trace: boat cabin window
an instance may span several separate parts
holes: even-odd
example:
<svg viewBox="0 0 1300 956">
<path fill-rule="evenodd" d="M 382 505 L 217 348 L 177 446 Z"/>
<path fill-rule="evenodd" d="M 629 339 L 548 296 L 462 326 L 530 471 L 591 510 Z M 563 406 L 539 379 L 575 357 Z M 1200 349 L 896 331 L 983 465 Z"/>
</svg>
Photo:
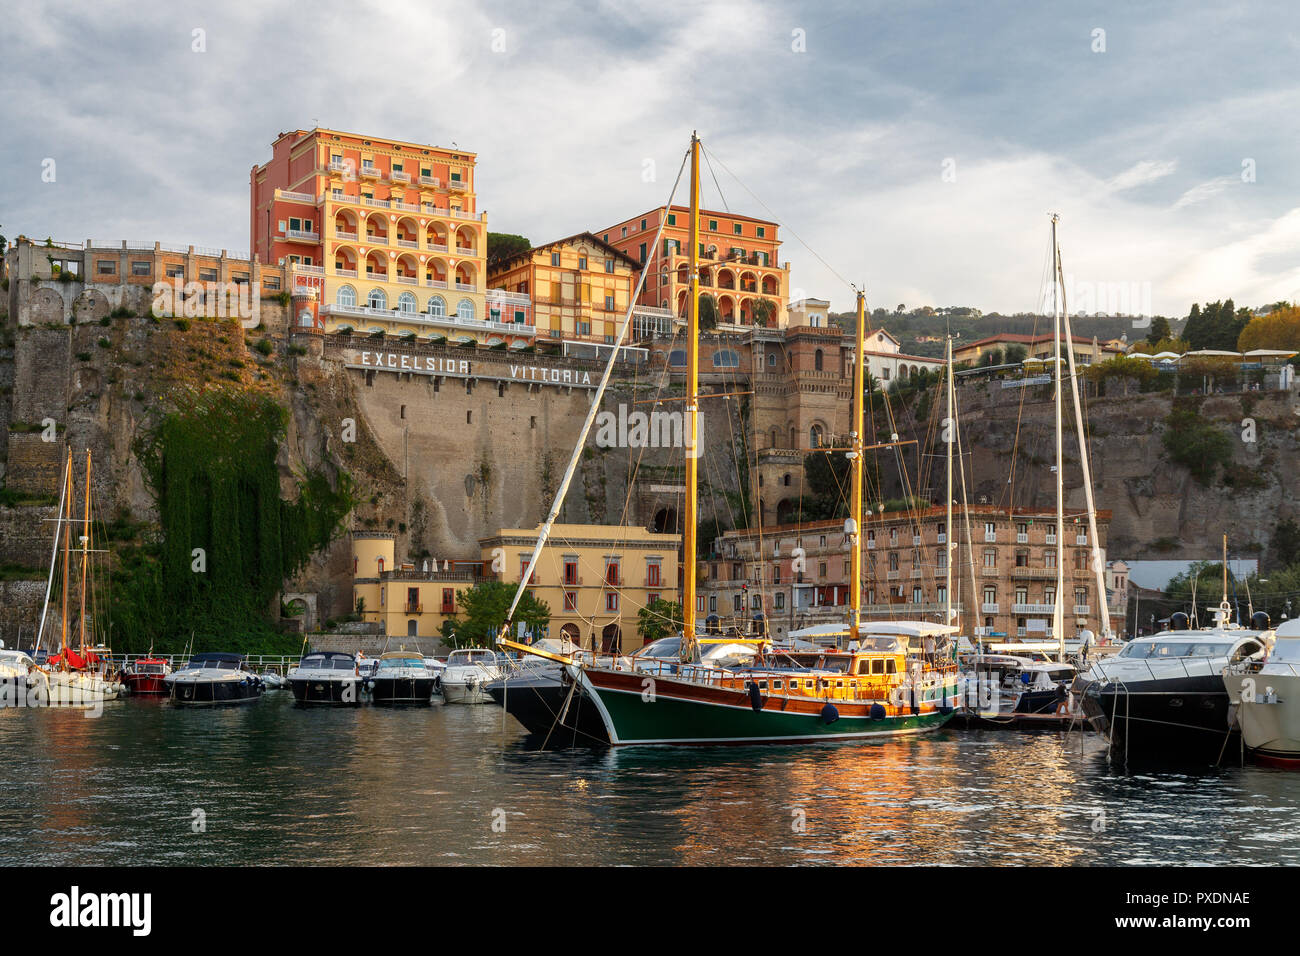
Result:
<svg viewBox="0 0 1300 956">
<path fill-rule="evenodd" d="M 1300 638 L 1294 639 L 1279 639 L 1276 643 L 1271 656 L 1272 661 L 1280 663 L 1300 664 Z"/>
<path fill-rule="evenodd" d="M 871 661 L 871 674 L 880 675 L 885 673 L 885 659 L 875 659 Z"/>
<path fill-rule="evenodd" d="M 378 665 L 379 669 L 392 669 L 410 667 L 420 668 L 425 666 L 423 659 L 415 657 L 410 658 L 397 658 L 380 660 Z"/>
<path fill-rule="evenodd" d="M 1213 642 L 1159 641 L 1129 643 L 1118 655 L 1125 658 L 1152 659 L 1225 657 L 1230 650 L 1232 644 Z"/>
<path fill-rule="evenodd" d="M 896 663 L 895 659 L 891 658 L 886 660 L 886 674 L 896 674 Z"/>
<path fill-rule="evenodd" d="M 1237 650 L 1233 652 L 1231 658 L 1234 662 L 1244 660 L 1248 658 L 1262 650 L 1262 646 L 1257 642 L 1253 641 L 1245 641 Z"/>
<path fill-rule="evenodd" d="M 783 686 L 783 680 L 772 680 L 772 690 L 781 690 Z"/>
</svg>

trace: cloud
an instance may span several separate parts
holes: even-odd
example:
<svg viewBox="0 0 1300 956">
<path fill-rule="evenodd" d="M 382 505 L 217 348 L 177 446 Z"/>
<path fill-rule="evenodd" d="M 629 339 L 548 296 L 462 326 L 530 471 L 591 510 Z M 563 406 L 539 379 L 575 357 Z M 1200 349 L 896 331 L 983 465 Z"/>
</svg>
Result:
<svg viewBox="0 0 1300 956">
<path fill-rule="evenodd" d="M 1200 183 L 1184 192 L 1174 204 L 1172 208 L 1176 210 L 1195 205 L 1221 193 L 1232 184 L 1240 182 L 1240 177 L 1222 176 L 1205 182 Z"/>
<path fill-rule="evenodd" d="M 1176 160 L 1162 161 L 1155 161 L 1143 160 L 1109 180 L 1106 185 L 1109 190 L 1119 191 L 1153 183 L 1174 173 L 1178 165 Z"/>
</svg>

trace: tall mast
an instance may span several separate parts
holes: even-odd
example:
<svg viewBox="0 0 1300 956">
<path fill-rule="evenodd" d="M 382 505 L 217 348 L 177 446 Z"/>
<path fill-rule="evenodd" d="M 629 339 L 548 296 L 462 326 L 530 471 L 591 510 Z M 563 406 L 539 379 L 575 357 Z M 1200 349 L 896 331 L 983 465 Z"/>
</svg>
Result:
<svg viewBox="0 0 1300 956">
<path fill-rule="evenodd" d="M 1062 386 L 1061 326 L 1057 295 L 1057 281 L 1060 271 L 1060 261 L 1057 233 L 1058 214 L 1051 214 L 1052 225 L 1053 267 L 1052 286 L 1054 337 L 1054 358 L 1056 383 L 1055 396 L 1056 503 L 1056 590 L 1053 614 L 1053 626 L 1058 645 L 1058 656 L 1064 659 L 1064 625 L 1063 621 L 1064 581 L 1063 547 L 1064 543 L 1063 461 Z"/>
<path fill-rule="evenodd" d="M 855 336 L 853 381 L 855 388 L 853 403 L 853 424 L 850 439 L 851 449 L 849 453 L 852 469 L 851 513 L 847 529 L 851 550 L 850 605 L 850 641 L 858 638 L 861 614 L 862 548 L 860 525 L 863 520 L 863 448 L 865 385 L 865 294 L 859 290 L 857 294 L 857 318 Z"/>
<path fill-rule="evenodd" d="M 81 537 L 82 551 L 80 597 L 79 633 L 80 641 L 80 652 L 84 657 L 86 642 L 85 614 L 86 610 L 86 589 L 90 535 L 91 464 L 90 449 L 86 451 L 85 503 L 83 528 Z"/>
<path fill-rule="evenodd" d="M 1086 435 L 1079 389 L 1068 302 L 1063 293 L 1061 310 L 1066 354 L 1068 358 L 1071 388 L 1080 456 L 1081 470 L 1086 503 L 1091 549 L 1090 563 L 1093 569 L 1098 598 L 1098 615 L 1101 633 L 1106 640 L 1110 640 L 1112 633 L 1106 596 L 1105 572 L 1096 520 L 1096 510 Z M 1064 278 L 1058 253 L 1057 258 L 1057 276 L 1064 291 Z"/>
<path fill-rule="evenodd" d="M 946 467 L 945 568 L 945 584 L 944 621 L 945 625 L 952 625 L 952 558 L 954 550 L 953 509 L 953 446 L 955 439 L 953 364 L 952 353 L 952 337 L 948 335 L 946 345 L 946 382 L 947 414 L 945 436 L 947 469 Z"/>
<path fill-rule="evenodd" d="M 62 618 L 61 639 L 62 669 L 68 669 L 67 652 L 68 648 L 67 635 L 68 601 L 70 550 L 70 528 L 74 491 L 72 481 L 72 452 L 69 448 L 66 464 L 66 478 L 68 493 L 65 508 L 63 576 L 61 599 L 61 614 Z"/>
<path fill-rule="evenodd" d="M 696 640 L 697 505 L 698 417 L 699 262 L 699 138 L 693 131 L 691 142 L 691 166 L 689 246 L 689 294 L 688 298 L 686 407 L 687 413 L 687 447 L 685 451 L 685 515 L 683 542 L 683 636 L 681 656 L 685 660 L 695 660 L 698 655 Z"/>
</svg>

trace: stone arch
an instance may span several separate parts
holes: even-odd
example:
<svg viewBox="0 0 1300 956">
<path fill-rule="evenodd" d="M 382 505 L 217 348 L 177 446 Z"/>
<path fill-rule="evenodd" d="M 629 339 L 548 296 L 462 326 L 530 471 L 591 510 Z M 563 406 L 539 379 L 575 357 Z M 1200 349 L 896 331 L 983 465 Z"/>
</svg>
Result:
<svg viewBox="0 0 1300 956">
<path fill-rule="evenodd" d="M 305 592 L 290 592 L 282 594 L 281 602 L 292 607 L 301 606 L 303 610 L 302 617 L 305 630 L 310 632 L 315 628 L 318 617 L 317 594 Z"/>
<path fill-rule="evenodd" d="M 44 287 L 37 290 L 32 294 L 29 306 L 29 316 L 32 324 L 49 323 L 66 323 L 68 317 L 63 298 L 57 290 L 50 288 Z"/>
<path fill-rule="evenodd" d="M 110 314 L 111 308 L 108 298 L 104 293 L 98 290 L 89 289 L 82 292 L 73 303 L 73 311 L 77 318 L 77 321 L 87 323 L 96 322 Z"/>
<path fill-rule="evenodd" d="M 621 653 L 621 642 L 622 638 L 621 629 L 617 622 L 611 622 L 602 629 L 601 636 L 601 653 Z"/>
<path fill-rule="evenodd" d="M 674 507 L 668 506 L 656 510 L 652 522 L 652 529 L 653 533 L 668 534 L 679 533 L 681 530 L 678 510 Z"/>
</svg>

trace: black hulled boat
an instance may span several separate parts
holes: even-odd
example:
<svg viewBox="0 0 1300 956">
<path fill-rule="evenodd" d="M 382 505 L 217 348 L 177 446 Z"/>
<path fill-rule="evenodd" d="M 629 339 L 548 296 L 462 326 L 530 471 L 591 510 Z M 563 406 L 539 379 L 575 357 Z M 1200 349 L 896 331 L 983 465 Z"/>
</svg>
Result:
<svg viewBox="0 0 1300 956">
<path fill-rule="evenodd" d="M 363 689 L 354 655 L 335 651 L 313 651 L 303 657 L 298 666 L 289 672 L 288 678 L 296 703 L 350 706 L 360 704 Z"/>
</svg>

